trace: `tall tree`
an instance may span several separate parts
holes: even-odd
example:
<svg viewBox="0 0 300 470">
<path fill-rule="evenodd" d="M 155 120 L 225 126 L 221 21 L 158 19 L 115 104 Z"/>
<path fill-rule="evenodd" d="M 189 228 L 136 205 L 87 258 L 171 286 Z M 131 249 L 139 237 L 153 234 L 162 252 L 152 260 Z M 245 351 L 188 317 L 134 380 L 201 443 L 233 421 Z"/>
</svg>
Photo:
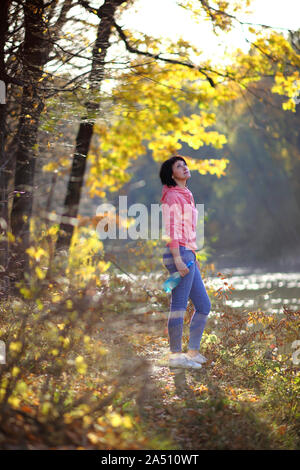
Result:
<svg viewBox="0 0 300 470">
<path fill-rule="evenodd" d="M 107 54 L 109 45 L 109 38 L 114 27 L 117 32 L 120 40 L 124 45 L 127 51 L 134 56 L 139 55 L 160 63 L 170 64 L 174 67 L 179 66 L 195 71 L 207 80 L 211 87 L 216 87 L 213 78 L 214 72 L 209 65 L 203 66 L 198 66 L 192 63 L 187 52 L 190 47 L 183 40 L 172 46 L 172 54 L 177 54 L 175 58 L 154 50 L 159 51 L 162 46 L 158 40 L 155 45 L 144 35 L 144 43 L 148 46 L 146 51 L 133 45 L 125 31 L 118 24 L 115 17 L 117 7 L 123 4 L 127 4 L 126 9 L 131 3 L 119 0 L 106 0 L 96 13 L 100 19 L 97 37 L 93 51 L 92 68 L 90 76 L 91 90 L 99 90 L 104 77 L 105 67 L 105 58 Z M 87 106 L 87 114 L 81 124 L 77 135 L 75 152 L 66 195 L 63 214 L 65 222 L 60 224 L 60 232 L 57 242 L 57 249 L 69 247 L 74 229 L 74 220 L 77 216 L 81 192 L 89 149 L 95 122 L 88 117 L 91 112 L 95 112 L 99 107 L 97 103 L 88 101 Z M 229 29 L 231 21 L 229 14 L 224 21 L 224 16 L 213 12 L 207 2 L 203 2 L 202 9 L 210 13 L 210 19 L 215 26 L 225 30 Z M 80 0 L 81 4 L 91 13 L 95 14 L 95 10 L 88 1 Z M 249 0 L 243 0 L 240 5 L 249 4 Z M 227 5 L 221 4 L 221 14 Z M 185 54 L 181 53 L 181 48 L 185 49 Z M 235 10 L 241 7 L 236 5 Z M 140 43 L 139 39 L 133 42 Z M 185 4 L 189 6 L 190 1 Z"/>
<path fill-rule="evenodd" d="M 286 47 L 285 40 L 275 35 L 269 40 L 259 36 L 250 55 L 237 53 L 231 66 L 212 67 L 210 60 L 196 64 L 191 60 L 192 54 L 199 57 L 199 52 L 182 39 L 164 49 L 162 40 L 154 40 L 143 34 L 134 34 L 120 26 L 117 17 L 118 9 L 130 7 L 132 2 L 117 0 L 105 0 L 97 10 L 87 1 L 81 0 L 76 3 L 87 9 L 99 22 L 91 59 L 83 56 L 84 44 L 80 53 L 70 50 L 66 52 L 72 57 L 91 61 L 89 76 L 90 96 L 85 105 L 85 113 L 80 122 L 64 206 L 62 230 L 57 242 L 57 248 L 69 245 L 73 231 L 72 220 L 77 216 L 87 159 L 97 116 L 103 117 L 103 107 L 99 100 L 99 95 L 106 72 L 105 68 L 111 37 L 123 44 L 126 55 L 125 68 L 129 67 L 132 74 L 121 73 L 125 81 L 121 87 L 125 100 L 136 112 L 119 115 L 115 105 L 110 111 L 111 122 L 98 133 L 102 148 L 108 158 L 96 163 L 99 167 L 109 167 L 117 178 L 120 174 L 116 169 L 120 163 L 125 170 L 128 161 L 124 147 L 131 146 L 128 131 L 133 134 L 137 131 L 136 140 L 141 155 L 143 134 L 142 121 L 138 116 L 139 106 L 143 105 L 143 121 L 153 130 L 155 155 L 158 160 L 162 157 L 162 147 L 170 151 L 178 147 L 179 139 L 185 139 L 195 147 L 208 143 L 221 147 L 227 139 L 213 131 L 205 133 L 206 127 L 213 126 L 215 119 L 209 108 L 209 102 L 216 104 L 225 100 L 236 99 L 239 89 L 247 88 L 248 83 L 259 79 L 261 75 L 274 75 L 284 62 Z M 56 42 L 56 57 L 60 56 L 60 66 L 67 64 L 65 43 L 56 41 L 57 35 L 66 19 L 66 14 L 73 4 L 72 0 L 51 0 L 46 3 L 41 0 L 24 0 L 24 26 L 25 36 L 22 44 L 23 74 L 25 84 L 23 90 L 20 119 L 14 142 L 17 156 L 14 199 L 11 217 L 13 233 L 16 237 L 24 235 L 24 249 L 28 240 L 33 191 L 33 179 L 35 168 L 35 146 L 40 115 L 45 103 L 45 89 L 42 82 L 44 65 L 54 57 L 51 53 Z M 212 22 L 214 29 L 229 30 L 236 18 L 233 14 L 241 7 L 250 4 L 249 0 L 235 2 L 233 10 L 228 3 L 219 0 L 212 5 L 208 0 L 194 1 L 179 2 L 196 13 L 204 13 Z M 161 86 L 176 90 L 181 84 L 183 96 L 168 96 L 168 103 L 162 103 L 151 93 L 162 77 L 165 82 Z M 187 101 L 192 97 L 199 101 L 200 115 L 178 118 L 181 111 L 178 101 L 184 101 L 183 94 Z M 275 36 L 277 47 L 275 51 L 278 57 L 278 68 L 265 51 L 265 46 L 273 44 Z M 207 161 L 193 161 L 194 168 L 204 173 L 209 172 L 214 162 Z M 128 141 L 123 145 L 122 158 L 114 153 L 119 147 L 118 139 L 121 128 Z M 138 98 L 131 87 L 136 79 L 143 92 Z M 226 163 L 215 165 L 215 173 L 221 175 Z M 116 88 L 111 95 L 111 102 L 120 98 Z M 23 249 L 18 260 L 22 265 L 25 260 Z M 69 20 L 80 22 L 81 18 L 72 15 Z M 61 14 L 54 13 L 57 4 L 61 6 Z M 169 123 L 164 130 L 160 122 Z M 288 57 L 292 61 L 296 60 L 295 54 Z M 56 18 L 49 27 L 49 18 Z M 144 86 L 147 81 L 154 86 Z M 71 82 L 77 79 L 72 77 Z"/>
<path fill-rule="evenodd" d="M 5 272 L 8 266 L 8 244 L 7 233 L 9 221 L 8 206 L 8 161 L 5 150 L 5 146 L 7 134 L 6 118 L 7 114 L 7 110 L 6 97 L 8 84 L 22 85 L 22 82 L 13 76 L 7 73 L 5 58 L 5 44 L 8 36 L 9 20 L 9 12 L 10 0 L 3 0 L 0 4 L 0 84 L 1 88 L 0 93 L 1 94 L 0 99 L 0 276 L 3 277 L 4 282 L 1 283 L 3 293 L 7 292 L 8 282 Z"/>
<path fill-rule="evenodd" d="M 34 194 L 34 179 L 36 159 L 36 148 L 40 115 L 44 107 L 45 98 L 41 84 L 45 64 L 49 61 L 50 53 L 61 29 L 66 20 L 66 16 L 74 0 L 64 0 L 61 10 L 53 27 L 49 28 L 47 23 L 52 15 L 57 2 L 51 1 L 47 4 L 42 0 L 25 0 L 23 5 L 24 15 L 24 40 L 21 46 L 22 66 L 22 78 L 23 82 L 20 114 L 17 131 L 14 139 L 15 161 L 14 195 L 11 216 L 11 231 L 16 240 L 17 249 L 11 253 L 10 264 L 10 270 L 18 278 L 17 271 L 21 276 L 28 263 L 26 249 L 29 244 L 30 232 L 29 228 Z"/>
<path fill-rule="evenodd" d="M 8 206 L 6 202 L 7 198 L 7 187 L 5 173 L 5 156 L 4 149 L 6 133 L 5 129 L 6 113 L 6 88 L 7 78 L 5 72 L 5 63 L 4 54 L 5 44 L 8 28 L 8 12 L 9 0 L 4 0 L 0 5 L 0 75 L 1 85 L 0 94 L 1 92 L 0 101 L 0 234 L 1 238 L 0 245 L 0 263 L 1 267 L 0 271 L 2 274 L 7 267 L 8 255 L 8 247 L 6 235 L 8 220 Z"/>
<path fill-rule="evenodd" d="M 77 218 L 78 210 L 88 154 L 93 133 L 95 117 L 100 105 L 94 100 L 89 100 L 86 104 L 87 115 L 82 118 L 76 138 L 75 150 L 64 205 L 64 218 L 69 218 L 69 223 L 62 223 L 60 226 L 61 231 L 58 237 L 56 248 L 69 247 L 73 231 L 73 226 L 71 218 Z M 91 97 L 99 92 L 104 76 L 105 62 L 110 43 L 109 42 L 112 30 L 115 23 L 115 15 L 117 8 L 126 0 L 105 0 L 103 4 L 97 11 L 97 15 L 100 20 L 97 32 L 97 35 L 93 50 L 91 71 L 89 77 Z M 83 1 L 80 3 L 90 9 L 88 3 Z"/>
</svg>

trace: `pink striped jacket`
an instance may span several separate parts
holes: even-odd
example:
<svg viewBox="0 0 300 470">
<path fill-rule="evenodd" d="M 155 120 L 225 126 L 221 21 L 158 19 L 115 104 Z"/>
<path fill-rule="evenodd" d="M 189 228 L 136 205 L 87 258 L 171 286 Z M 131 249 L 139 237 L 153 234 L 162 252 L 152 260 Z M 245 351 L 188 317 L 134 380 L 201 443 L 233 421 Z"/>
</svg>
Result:
<svg viewBox="0 0 300 470">
<path fill-rule="evenodd" d="M 169 187 L 163 184 L 161 201 L 162 207 L 163 223 L 168 239 L 167 246 L 174 247 L 181 245 L 193 251 L 197 250 L 196 235 L 196 228 L 198 215 L 198 211 L 196 208 L 192 192 L 186 187 L 181 187 L 179 186 Z"/>
</svg>

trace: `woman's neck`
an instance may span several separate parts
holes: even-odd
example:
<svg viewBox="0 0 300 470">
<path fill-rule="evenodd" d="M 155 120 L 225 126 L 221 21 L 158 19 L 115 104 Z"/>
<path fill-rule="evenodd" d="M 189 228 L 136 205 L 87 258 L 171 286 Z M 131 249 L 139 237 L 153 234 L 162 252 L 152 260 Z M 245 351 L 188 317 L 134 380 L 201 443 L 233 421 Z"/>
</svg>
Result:
<svg viewBox="0 0 300 470">
<path fill-rule="evenodd" d="M 186 180 L 183 181 L 177 180 L 174 178 L 174 179 L 177 184 L 177 186 L 185 188 L 186 186 Z"/>
</svg>

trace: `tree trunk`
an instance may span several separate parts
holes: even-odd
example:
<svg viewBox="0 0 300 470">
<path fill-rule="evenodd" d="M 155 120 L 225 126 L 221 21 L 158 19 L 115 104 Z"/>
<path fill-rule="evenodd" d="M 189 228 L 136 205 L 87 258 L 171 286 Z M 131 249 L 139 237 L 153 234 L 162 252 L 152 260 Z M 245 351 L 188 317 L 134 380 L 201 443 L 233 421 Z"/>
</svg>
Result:
<svg viewBox="0 0 300 470">
<path fill-rule="evenodd" d="M 5 276 L 8 265 L 8 243 L 7 239 L 8 217 L 8 195 L 7 191 L 8 187 L 8 178 L 6 166 L 7 164 L 5 152 L 6 130 L 6 84 L 5 61 L 4 57 L 5 55 L 5 44 L 8 27 L 8 12 L 9 0 L 3 0 L 0 4 L 0 78 L 1 82 L 0 97 L 0 280 L 0 292 L 3 296 L 7 291 L 8 285 L 7 277 Z"/>
<path fill-rule="evenodd" d="M 23 78 L 25 82 L 23 89 L 20 119 L 15 139 L 17 148 L 16 152 L 15 189 L 11 217 L 11 228 L 16 241 L 16 250 L 10 260 L 10 269 L 15 279 L 19 279 L 23 271 L 28 269 L 28 262 L 26 250 L 29 244 L 29 227 L 33 201 L 33 190 L 35 163 L 35 145 L 37 141 L 37 133 L 40 114 L 44 105 L 42 96 L 37 85 L 43 73 L 43 67 L 47 61 L 49 49 L 46 33 L 47 29 L 44 20 L 44 0 L 26 0 L 24 7 L 25 34 L 23 52 Z"/>
<path fill-rule="evenodd" d="M 16 240 L 16 250 L 11 255 L 9 270 L 13 275 L 14 279 L 19 279 L 28 268 L 28 258 L 26 252 L 30 239 L 30 221 L 33 203 L 35 164 L 36 158 L 35 147 L 37 142 L 38 130 L 40 115 L 44 107 L 44 96 L 39 86 L 39 82 L 42 76 L 44 66 L 48 61 L 53 44 L 66 20 L 66 16 L 72 4 L 72 0 L 67 0 L 63 3 L 59 17 L 54 27 L 50 31 L 47 25 L 47 12 L 45 8 L 44 0 L 26 0 L 24 4 L 24 22 L 25 34 L 23 46 L 23 79 L 25 83 L 23 89 L 20 118 L 16 135 L 14 141 L 16 148 L 15 190 L 11 215 L 11 228 Z"/>
<path fill-rule="evenodd" d="M 88 153 L 93 133 L 94 121 L 93 117 L 99 108 L 99 104 L 92 101 L 86 102 L 87 116 L 83 117 L 80 124 L 76 140 L 76 145 L 72 167 L 67 187 L 67 192 L 64 204 L 63 215 L 65 221 L 60 224 L 60 230 L 56 245 L 57 250 L 64 248 L 68 250 L 70 245 L 74 227 L 74 223 L 71 218 L 76 218 L 78 212 Z M 105 60 L 109 46 L 109 40 L 114 22 L 114 17 L 117 7 L 126 1 L 124 0 L 106 0 L 104 4 L 98 9 L 98 15 L 101 20 L 98 27 L 97 36 L 93 51 L 92 67 L 89 79 L 91 94 L 99 92 L 104 75 Z"/>
</svg>

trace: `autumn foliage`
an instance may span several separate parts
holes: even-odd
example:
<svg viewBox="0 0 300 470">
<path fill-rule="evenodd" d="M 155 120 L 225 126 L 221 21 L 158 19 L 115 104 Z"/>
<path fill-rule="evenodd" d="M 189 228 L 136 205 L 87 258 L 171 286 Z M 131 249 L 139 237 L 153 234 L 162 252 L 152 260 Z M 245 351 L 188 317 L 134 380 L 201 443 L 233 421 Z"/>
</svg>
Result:
<svg viewBox="0 0 300 470">
<path fill-rule="evenodd" d="M 160 287 L 165 274 L 161 272 L 151 283 L 133 283 L 129 277 L 121 279 L 104 261 L 97 259 L 93 236 L 81 227 L 78 231 L 74 248 L 84 237 L 85 261 L 79 268 L 76 250 L 70 252 L 70 256 L 52 260 L 51 271 L 54 277 L 43 275 L 44 250 L 31 251 L 32 265 L 32 276 L 26 286 L 20 286 L 20 295 L 9 298 L 1 304 L 1 340 L 6 344 L 6 363 L 1 365 L 0 405 L 1 409 L 0 435 L 2 448 L 116 449 L 221 448 L 283 448 L 297 445 L 299 370 L 291 361 L 291 352 L 288 346 L 296 339 L 300 320 L 299 313 L 285 309 L 279 317 L 263 312 L 240 312 L 223 305 L 224 294 L 229 295 L 230 280 L 218 272 L 224 288 L 209 292 L 213 300 L 213 310 L 203 337 L 202 352 L 210 359 L 199 375 L 192 374 L 188 383 L 185 376 L 171 372 L 162 359 L 167 350 L 168 342 L 165 331 L 168 300 Z M 262 414 L 272 428 L 272 432 L 259 424 L 253 442 L 252 429 L 254 415 L 259 422 Z M 156 356 L 161 373 L 153 380 L 152 364 Z M 246 426 L 244 439 L 236 435 L 236 426 Z M 175 428 L 183 440 L 180 444 L 170 430 Z M 165 433 L 152 426 L 158 420 Z M 196 434 L 193 429 L 201 423 L 202 432 Z M 226 430 L 219 442 L 220 425 Z M 184 348 L 187 343 L 187 330 L 184 334 Z M 184 328 L 188 329 L 188 313 Z M 234 413 L 236 424 L 231 420 Z M 151 296 L 146 295 L 144 286 Z"/>
</svg>

